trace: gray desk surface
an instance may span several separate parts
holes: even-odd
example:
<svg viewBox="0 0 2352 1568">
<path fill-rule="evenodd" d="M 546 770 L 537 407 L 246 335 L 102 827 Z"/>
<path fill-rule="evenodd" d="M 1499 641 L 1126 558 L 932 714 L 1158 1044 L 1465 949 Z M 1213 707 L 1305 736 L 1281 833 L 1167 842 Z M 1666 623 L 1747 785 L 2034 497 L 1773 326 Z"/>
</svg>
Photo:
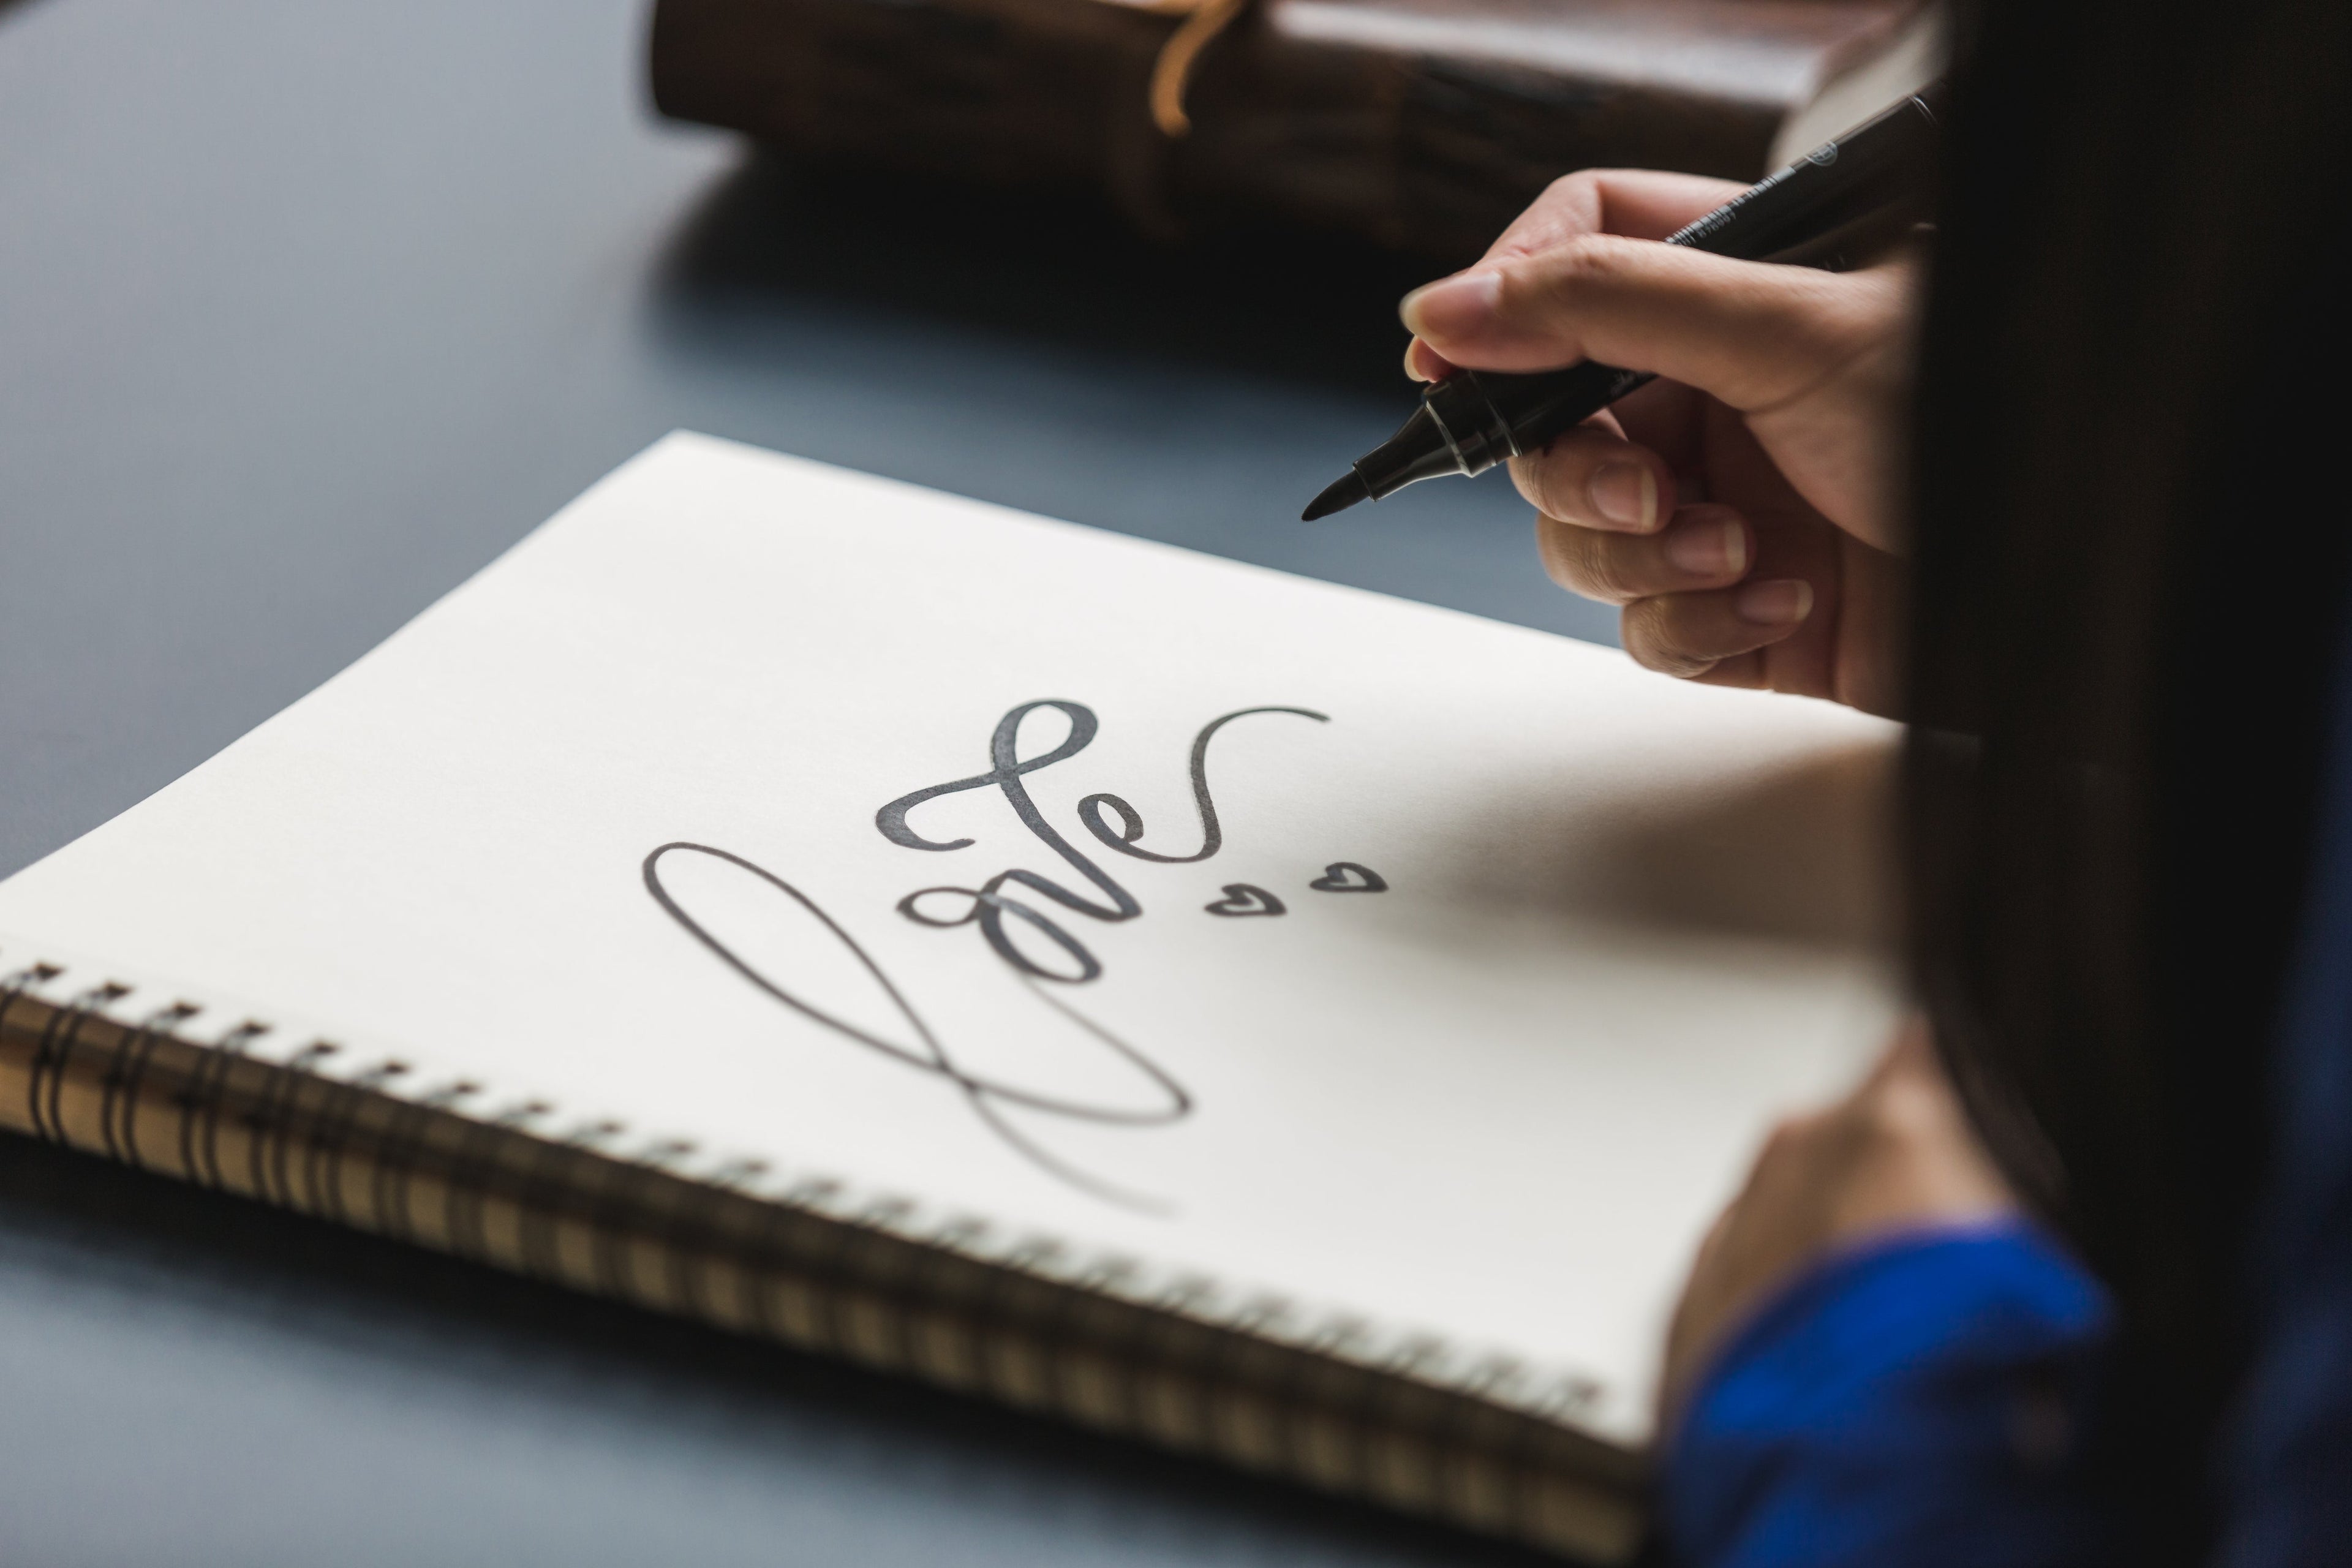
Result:
<svg viewBox="0 0 2352 1568">
<path fill-rule="evenodd" d="M 132 804 L 328 676 L 664 430 L 687 426 L 1109 528 L 1606 640 L 1610 620 L 1542 582 L 1523 509 L 1498 480 L 1431 487 L 1314 529 L 1295 510 L 1405 406 L 1391 303 L 1412 269 L 1293 239 L 1151 251 L 1090 212 L 854 188 L 764 164 L 730 138 L 656 124 L 643 101 L 640 0 L 0 0 L 0 871 L 13 870 Z M 1511 1553 L 148 1180 L 10 1139 L 0 1152 L 0 1555 L 23 1564 L 528 1563 L 1416 1563 L 1515 1561 Z"/>
</svg>

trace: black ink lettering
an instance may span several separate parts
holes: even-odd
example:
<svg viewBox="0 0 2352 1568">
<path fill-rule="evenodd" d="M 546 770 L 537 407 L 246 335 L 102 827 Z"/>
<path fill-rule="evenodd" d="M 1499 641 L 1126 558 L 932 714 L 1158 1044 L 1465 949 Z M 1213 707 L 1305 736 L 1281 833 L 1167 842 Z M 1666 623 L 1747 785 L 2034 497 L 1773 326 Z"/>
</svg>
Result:
<svg viewBox="0 0 2352 1568">
<path fill-rule="evenodd" d="M 1091 1104 L 971 1072 L 957 1064 L 942 1041 L 868 953 L 832 917 L 799 889 L 753 862 L 721 849 L 688 842 L 673 842 L 656 848 L 642 862 L 643 881 L 649 894 L 673 921 L 746 982 L 780 1004 L 831 1032 L 918 1071 L 951 1082 L 992 1131 L 1023 1155 L 1058 1178 L 1110 1201 L 1145 1209 L 1165 1208 L 1155 1200 L 1118 1188 L 1067 1163 L 1039 1146 L 1004 1117 L 1008 1106 L 1089 1123 L 1136 1126 L 1168 1125 L 1191 1114 L 1192 1099 L 1180 1082 L 1152 1059 L 1031 982 L 1032 992 L 1133 1068 L 1151 1086 L 1159 1104 L 1141 1110 Z M 892 1040 L 821 1008 L 737 953 L 684 908 L 662 880 L 661 862 L 673 853 L 707 856 L 748 873 L 796 904 L 856 959 L 906 1025 L 910 1038 Z M 931 889 L 902 900 L 900 910 L 926 924 L 954 925 L 969 921 L 992 894 L 961 889 Z M 973 900 L 964 914 L 951 921 L 915 912 L 910 907 L 930 893 L 953 893 Z M 1015 968 L 1027 979 L 1034 969 L 1016 962 Z M 998 899 L 1028 917 L 1034 912 Z"/>
<path fill-rule="evenodd" d="M 945 852 L 970 847 L 971 838 L 938 843 L 922 837 L 907 824 L 908 813 L 915 806 L 940 796 L 993 785 L 1001 789 L 1024 826 L 1110 900 L 1106 907 L 1031 871 L 1017 869 L 999 874 L 982 890 L 992 895 L 1005 881 L 1026 887 L 1077 912 L 1108 921 L 1122 921 L 1141 914 L 1141 905 L 1047 823 L 1021 782 L 1023 776 L 1076 755 L 1092 742 L 1099 725 L 1094 711 L 1078 703 L 1043 699 L 1016 707 L 1001 719 L 991 739 L 991 772 L 912 792 L 884 805 L 876 815 L 876 826 L 887 839 L 905 847 Z M 1039 708 L 1054 708 L 1070 720 L 1071 731 L 1060 746 L 1026 762 L 1017 756 L 1017 736 L 1022 719 Z M 982 930 L 1000 954 L 1012 952 L 1002 929 L 1002 900 L 976 905 Z M 1056 978 L 1021 960 L 1008 960 L 1041 978 Z"/>
<path fill-rule="evenodd" d="M 1100 976 L 1101 965 L 1087 949 L 1054 921 L 1029 905 L 1002 896 L 998 889 L 1014 874 L 1005 872 L 978 889 L 941 886 L 919 889 L 900 900 L 896 907 L 903 917 L 940 930 L 969 923 L 977 918 L 985 939 L 1003 960 L 1027 976 L 1066 984 L 1084 984 Z M 1059 973 L 1036 964 L 1013 942 L 1003 928 L 1003 917 L 1008 914 L 1031 925 L 1079 965 L 1076 973 Z M 924 911 L 919 901 L 934 895 L 953 895 L 968 900 L 962 913 L 950 919 Z"/>
<path fill-rule="evenodd" d="M 998 874 L 976 889 L 941 887 L 921 889 L 899 901 L 899 913 L 922 924 L 943 928 L 975 921 L 998 956 L 1031 979 L 1082 984 L 1100 976 L 1101 964 L 1083 943 L 1046 913 L 1001 891 L 1007 883 L 1030 889 L 1076 913 L 1115 923 L 1141 914 L 1137 900 L 1047 823 L 1022 781 L 1024 776 L 1073 757 L 1091 744 L 1100 727 L 1095 712 L 1080 703 L 1044 699 L 1018 706 L 1002 716 L 992 736 L 990 772 L 911 792 L 880 807 L 874 821 L 879 833 L 900 847 L 939 852 L 967 848 L 974 840 L 935 841 L 922 837 L 907 821 L 911 809 L 940 796 L 994 786 L 1002 791 L 1023 825 L 1109 900 L 1101 904 L 1034 872 L 1016 868 Z M 1328 723 L 1328 715 L 1301 708 L 1268 706 L 1233 711 L 1210 721 L 1195 735 L 1189 756 L 1189 777 L 1202 831 L 1202 848 L 1190 855 L 1169 855 L 1139 847 L 1145 829 L 1140 815 L 1127 800 L 1108 793 L 1089 794 L 1078 805 L 1079 820 L 1106 847 L 1136 858 L 1163 864 L 1192 863 L 1211 858 L 1222 847 L 1222 830 L 1206 776 L 1206 758 L 1212 738 L 1234 720 L 1261 713 L 1287 713 Z M 1070 720 L 1070 731 L 1059 746 L 1031 759 L 1018 756 L 1021 721 L 1039 708 L 1053 708 Z M 1050 969 L 1022 950 L 1006 926 L 1007 918 L 1022 922 L 1049 942 L 1075 964 L 1075 970 Z M 967 902 L 952 919 L 924 912 L 920 901 L 935 895 L 958 895 Z"/>
<path fill-rule="evenodd" d="M 1090 794 L 1079 802 L 1077 815 L 1092 834 L 1108 847 L 1137 858 L 1162 864 L 1193 863 L 1213 857 L 1222 846 L 1222 830 L 1206 779 L 1206 756 L 1211 739 L 1225 725 L 1237 719 L 1261 713 L 1287 713 L 1328 723 L 1328 715 L 1300 708 L 1268 706 L 1233 711 L 1212 721 L 1198 732 L 1192 746 L 1189 763 L 1190 781 L 1202 830 L 1202 847 L 1192 855 L 1163 855 L 1137 846 L 1145 829 L 1139 814 L 1123 798 L 1108 793 Z M 1116 831 L 1103 819 L 1105 808 L 1118 815 L 1118 826 Z"/>
<path fill-rule="evenodd" d="M 1063 910 L 1113 923 L 1136 919 L 1143 907 L 1126 889 L 1045 820 L 1024 784 L 1025 776 L 1073 758 L 1091 745 L 1100 727 L 1094 710 L 1075 701 L 1040 699 L 1004 712 L 991 736 L 988 772 L 910 792 L 879 808 L 874 826 L 893 845 L 932 853 L 971 847 L 970 837 L 942 841 L 924 837 L 908 820 L 912 810 L 941 796 L 990 788 L 1000 790 L 1024 826 L 1084 880 L 1090 891 L 1075 889 L 1026 868 L 1007 868 L 973 886 L 937 885 L 908 892 L 895 907 L 903 918 L 937 930 L 975 924 L 993 952 L 1038 998 L 1150 1082 L 1157 1103 L 1144 1111 L 1084 1102 L 966 1070 L 865 950 L 810 898 L 779 877 L 728 851 L 686 841 L 663 845 L 643 861 L 644 885 L 671 919 L 747 983 L 817 1026 L 910 1068 L 953 1084 L 978 1117 L 1003 1142 L 1048 1173 L 1107 1200 L 1149 1210 L 1165 1206 L 1076 1169 L 1045 1149 L 1006 1116 L 1013 1110 L 1100 1124 L 1164 1125 L 1190 1115 L 1192 1100 L 1161 1067 L 1050 993 L 1046 984 L 1082 985 L 1101 977 L 1103 964 L 1052 912 L 1007 891 L 1008 887 L 1034 894 Z M 661 861 L 674 853 L 706 856 L 753 876 L 817 921 L 870 977 L 906 1026 L 874 1032 L 817 1005 L 730 948 L 684 908 L 662 880 Z M 1223 847 L 1223 832 L 1205 772 L 1209 743 L 1227 723 L 1259 713 L 1284 713 L 1328 723 L 1328 715 L 1303 708 L 1266 706 L 1224 713 L 1199 730 L 1189 752 L 1189 780 L 1202 830 L 1201 847 L 1182 856 L 1143 847 L 1144 819 L 1129 801 L 1107 791 L 1087 795 L 1077 803 L 1077 817 L 1095 839 L 1117 854 L 1158 864 L 1190 864 L 1213 858 Z M 1206 910 L 1222 918 L 1277 917 L 1287 912 L 1282 899 L 1264 888 L 1235 881 Z M 1018 754 L 1022 721 L 1040 708 L 1055 709 L 1070 722 L 1061 743 L 1032 758 Z M 1328 892 L 1382 891 L 1388 884 L 1376 873 L 1354 862 L 1336 862 L 1309 886 Z"/>
<path fill-rule="evenodd" d="M 1279 898 L 1268 890 L 1245 883 L 1230 883 L 1223 887 L 1223 897 L 1204 906 L 1205 911 L 1214 915 L 1228 917 L 1278 916 L 1286 913 L 1286 907 Z"/>
</svg>

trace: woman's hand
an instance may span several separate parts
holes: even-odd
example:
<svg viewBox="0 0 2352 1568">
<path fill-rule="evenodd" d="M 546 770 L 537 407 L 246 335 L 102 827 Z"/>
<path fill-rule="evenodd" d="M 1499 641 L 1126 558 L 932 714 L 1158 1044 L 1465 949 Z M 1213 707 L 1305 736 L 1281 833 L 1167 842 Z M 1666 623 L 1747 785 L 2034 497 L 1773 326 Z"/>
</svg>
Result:
<svg viewBox="0 0 2352 1568">
<path fill-rule="evenodd" d="M 1743 1189 L 1704 1240 L 1670 1329 L 1660 1396 L 1662 1430 L 1668 1426 L 1711 1354 L 1769 1294 L 1818 1258 L 1880 1237 L 1906 1231 L 1987 1222 L 2014 1210 L 2015 1200 L 1974 1135 L 1936 1057 L 1925 1024 L 1915 1020 L 1904 1028 L 1870 1076 L 1844 1100 L 1819 1112 L 1790 1119 L 1774 1130 Z"/>
<path fill-rule="evenodd" d="M 1847 275 L 1739 261 L 1652 243 L 1723 203 L 1742 187 L 1696 176 L 1609 170 L 1557 181 L 1470 269 L 1415 291 L 1403 301 L 1410 374 L 1436 380 L 1456 368 L 1538 371 L 1589 358 L 1662 377 L 1536 455 L 1512 461 L 1515 482 L 1539 511 L 1538 540 L 1549 572 L 1568 589 L 1622 606 L 1626 649 L 1648 668 L 1706 682 L 1822 696 L 1887 715 L 1898 703 L 1900 448 L 1907 416 L 1914 265 L 1900 260 Z"/>
</svg>

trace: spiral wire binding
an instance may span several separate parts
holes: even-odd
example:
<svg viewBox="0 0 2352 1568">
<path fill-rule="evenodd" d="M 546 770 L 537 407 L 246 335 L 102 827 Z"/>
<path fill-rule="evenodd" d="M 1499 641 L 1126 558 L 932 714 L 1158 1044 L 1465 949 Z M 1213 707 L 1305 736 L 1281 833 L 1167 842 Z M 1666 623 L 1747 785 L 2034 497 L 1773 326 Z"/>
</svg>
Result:
<svg viewBox="0 0 2352 1568">
<path fill-rule="evenodd" d="M 142 988 L 111 978 L 74 989 L 71 965 L 44 958 L 0 973 L 0 1123 L 47 1142 L 494 1267 L 896 1373 L 1595 1562 L 1623 1562 L 1641 1545 L 1639 1461 L 1566 1424 L 1598 1391 L 1573 1376 L 1539 1386 L 1508 1356 L 1474 1357 L 1430 1333 L 1386 1334 L 1353 1314 L 1308 1318 L 1279 1297 L 1234 1294 L 1198 1273 L 1158 1278 L 1131 1257 L 1082 1254 L 1050 1236 L 997 1240 L 989 1223 L 816 1174 L 782 1175 L 757 1158 L 707 1157 L 691 1140 L 660 1139 L 623 1153 L 631 1128 L 614 1117 L 566 1122 L 546 1100 L 498 1100 L 478 1080 L 426 1076 L 405 1056 L 373 1056 L 313 1037 L 270 1059 L 265 1044 L 289 1037 L 268 1022 L 238 1016 L 208 1043 L 190 1032 L 198 1018 L 234 1011 L 177 996 L 142 1010 L 131 1005 Z"/>
</svg>

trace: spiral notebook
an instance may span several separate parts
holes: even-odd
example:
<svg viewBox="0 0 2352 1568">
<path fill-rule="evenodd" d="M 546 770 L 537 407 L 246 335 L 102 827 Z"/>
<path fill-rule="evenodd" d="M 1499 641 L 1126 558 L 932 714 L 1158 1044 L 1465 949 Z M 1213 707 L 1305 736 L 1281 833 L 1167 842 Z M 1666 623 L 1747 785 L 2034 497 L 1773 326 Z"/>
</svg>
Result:
<svg viewBox="0 0 2352 1568">
<path fill-rule="evenodd" d="M 642 454 L 341 674 L 154 796 L 0 885 L 0 1116 L 20 1131 L 393 1237 L 1597 1561 L 1633 1551 L 1657 1342 L 1682 1271 L 1774 1114 L 1845 1083 L 1890 1022 L 1872 841 L 1885 728 L 1826 704 L 1671 683 L 1593 647 L 681 433 Z"/>
</svg>

